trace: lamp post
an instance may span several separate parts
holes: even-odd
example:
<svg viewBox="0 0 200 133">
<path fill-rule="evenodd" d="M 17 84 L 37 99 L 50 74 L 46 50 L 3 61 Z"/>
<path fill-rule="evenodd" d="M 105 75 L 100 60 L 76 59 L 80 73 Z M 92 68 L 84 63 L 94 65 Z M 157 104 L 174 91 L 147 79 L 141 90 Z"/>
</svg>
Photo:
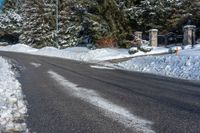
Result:
<svg viewBox="0 0 200 133">
<path fill-rule="evenodd" d="M 20 1 L 16 0 L 16 5 L 15 5 L 18 10 L 19 3 L 19 2 Z"/>
<path fill-rule="evenodd" d="M 59 0 L 56 0 L 56 35 L 55 40 L 56 38 L 55 43 L 56 41 L 56 47 L 59 48 L 58 39 L 59 25 Z"/>
</svg>

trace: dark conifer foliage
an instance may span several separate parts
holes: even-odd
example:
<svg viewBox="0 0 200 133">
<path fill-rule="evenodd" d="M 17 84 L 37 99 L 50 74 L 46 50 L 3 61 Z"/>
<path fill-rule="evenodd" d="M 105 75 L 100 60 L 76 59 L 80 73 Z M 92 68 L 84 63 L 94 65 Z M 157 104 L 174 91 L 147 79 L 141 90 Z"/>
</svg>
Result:
<svg viewBox="0 0 200 133">
<path fill-rule="evenodd" d="M 155 28 L 159 29 L 160 33 L 166 33 L 170 31 L 177 30 L 181 31 L 183 26 L 187 23 L 189 17 L 191 17 L 193 24 L 200 26 L 200 7 L 199 0 L 59 0 L 59 30 L 56 34 L 56 0 L 6 0 L 4 11 L 13 9 L 24 19 L 21 28 L 20 42 L 31 45 L 35 47 L 51 46 L 55 46 L 55 39 L 58 39 L 60 47 L 63 48 L 71 46 L 75 46 L 79 44 L 92 42 L 94 43 L 100 39 L 105 38 L 117 38 L 117 41 L 125 40 L 133 31 L 137 30 L 146 31 L 151 28 Z"/>
</svg>

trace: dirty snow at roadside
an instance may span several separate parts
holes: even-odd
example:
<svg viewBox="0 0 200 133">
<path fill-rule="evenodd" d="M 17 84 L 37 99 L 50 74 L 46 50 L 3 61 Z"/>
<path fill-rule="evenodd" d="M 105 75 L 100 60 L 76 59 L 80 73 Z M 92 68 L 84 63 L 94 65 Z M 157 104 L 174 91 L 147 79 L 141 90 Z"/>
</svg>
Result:
<svg viewBox="0 0 200 133">
<path fill-rule="evenodd" d="M 168 51 L 168 49 L 163 47 L 155 48 L 150 52 L 146 53 L 142 52 L 141 51 L 133 55 L 131 55 L 128 53 L 128 49 L 110 48 L 104 48 L 100 49 L 90 50 L 84 47 L 75 47 L 63 49 L 59 49 L 52 47 L 45 47 L 41 49 L 35 49 L 23 44 L 17 44 L 15 45 L 6 46 L 4 47 L 0 47 L 0 51 L 5 51 L 18 52 L 31 54 L 38 55 L 42 55 L 46 56 L 64 58 L 74 60 L 82 61 L 87 62 L 96 62 L 122 58 L 139 56 L 143 55 L 154 54 L 158 54 L 167 53 Z"/>
<path fill-rule="evenodd" d="M 16 80 L 15 75 L 15 73 L 11 70 L 11 66 L 6 60 L 1 57 L 0 58 L 0 133 L 5 132 L 28 132 L 26 125 L 24 122 L 25 117 L 27 110 L 23 97 L 22 91 L 20 83 Z"/>
<path fill-rule="evenodd" d="M 200 45 L 196 45 L 195 48 L 193 48 L 185 50 L 180 51 L 179 55 L 177 56 L 174 54 L 158 56 L 151 56 L 141 57 L 135 58 L 125 62 L 119 63 L 114 65 L 115 67 L 131 71 L 136 71 L 150 73 L 161 75 L 178 78 L 184 79 L 195 80 L 200 80 Z"/>
</svg>

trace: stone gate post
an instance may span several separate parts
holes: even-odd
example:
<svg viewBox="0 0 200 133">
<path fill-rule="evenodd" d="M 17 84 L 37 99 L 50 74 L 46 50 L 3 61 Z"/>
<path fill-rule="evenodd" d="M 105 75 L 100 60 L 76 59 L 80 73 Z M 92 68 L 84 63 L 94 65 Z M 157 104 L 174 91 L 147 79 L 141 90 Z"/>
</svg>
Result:
<svg viewBox="0 0 200 133">
<path fill-rule="evenodd" d="M 134 34 L 136 38 L 135 40 L 137 41 L 137 44 L 141 45 L 142 40 L 141 42 L 142 38 L 142 32 L 141 31 L 138 31 L 134 32 Z"/>
<path fill-rule="evenodd" d="M 184 35 L 183 44 L 186 45 L 194 45 L 195 43 L 195 38 L 196 26 L 194 25 L 188 25 L 184 26 Z"/>
<path fill-rule="evenodd" d="M 156 29 L 152 29 L 150 30 L 149 31 L 149 37 L 150 45 L 154 47 L 157 47 L 158 45 L 158 30 Z"/>
<path fill-rule="evenodd" d="M 142 39 L 142 32 L 141 31 L 137 31 L 135 32 L 134 33 L 134 34 L 137 38 Z"/>
</svg>

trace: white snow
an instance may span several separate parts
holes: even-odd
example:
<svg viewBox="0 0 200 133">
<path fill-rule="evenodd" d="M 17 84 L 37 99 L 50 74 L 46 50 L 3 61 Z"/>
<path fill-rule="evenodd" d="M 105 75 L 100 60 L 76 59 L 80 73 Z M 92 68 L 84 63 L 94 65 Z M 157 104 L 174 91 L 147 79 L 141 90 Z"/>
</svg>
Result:
<svg viewBox="0 0 200 133">
<path fill-rule="evenodd" d="M 107 66 L 113 68 L 113 67 L 126 70 L 133 71 L 137 71 L 150 73 L 179 78 L 193 80 L 200 80 L 199 60 L 200 54 L 200 44 L 195 46 L 193 49 L 191 46 L 185 46 L 183 51 L 181 46 L 177 48 L 179 49 L 179 55 L 177 56 L 174 54 L 162 55 L 156 55 L 157 54 L 161 54 L 170 52 L 169 48 L 158 47 L 153 49 L 151 52 L 145 53 L 140 51 L 132 55 L 128 54 L 128 49 L 108 48 L 97 49 L 95 50 L 90 50 L 84 47 L 77 47 L 62 49 L 58 49 L 51 47 L 47 47 L 40 49 L 35 49 L 23 44 L 16 44 L 18 45 L 13 45 L 2 47 L 0 47 L 0 51 L 7 51 L 27 53 L 29 54 L 56 57 L 69 59 L 87 62 L 96 63 Z M 110 64 L 105 61 L 115 59 L 125 58 L 128 57 L 136 57 L 125 62 L 114 64 Z M 171 47 L 172 51 L 176 50 L 177 47 Z M 143 56 L 145 55 L 153 55 L 155 56 Z M 104 70 L 105 68 L 100 67 Z M 137 57 L 142 56 L 144 57 Z M 90 66 L 93 67 L 95 66 Z"/>
<path fill-rule="evenodd" d="M 23 21 L 22 17 L 13 10 L 8 10 L 10 11 L 6 11 L 5 13 L 0 13 L 0 29 L 4 31 L 10 29 L 15 31 L 12 32 L 20 32 L 18 31 L 17 31 L 17 27 L 20 27 L 21 26 L 21 22 Z"/>
<path fill-rule="evenodd" d="M 87 89 L 82 87 L 77 87 L 79 86 L 67 80 L 62 76 L 52 71 L 47 72 L 49 73 L 52 79 L 53 79 L 59 84 L 63 87 L 73 96 L 81 99 L 103 110 L 104 114 L 108 117 L 123 124 L 125 126 L 129 128 L 131 128 L 135 131 L 143 133 L 154 133 L 154 132 L 151 128 L 152 122 L 138 117 L 139 116 L 136 116 L 126 109 L 116 104 L 115 104 L 108 100 L 100 96 L 96 91 Z"/>
<path fill-rule="evenodd" d="M 0 58 L 0 133 L 5 132 L 28 132 L 26 124 L 24 122 L 25 117 L 27 110 L 23 97 L 22 91 L 20 83 L 16 80 L 15 75 L 15 73 L 11 70 L 11 66 L 6 60 L 1 57 Z"/>
<path fill-rule="evenodd" d="M 37 68 L 41 66 L 41 64 L 33 62 L 30 63 L 30 64 Z"/>
<path fill-rule="evenodd" d="M 184 79 L 193 80 L 200 80 L 200 45 L 196 45 L 195 48 L 191 48 L 187 47 L 186 50 L 181 50 L 178 55 L 172 54 L 156 56 L 150 56 L 134 58 L 130 60 L 120 63 L 118 63 L 112 66 L 115 67 L 131 71 L 136 71 L 150 73 L 162 75 L 172 77 Z"/>
<path fill-rule="evenodd" d="M 13 45 L 2 47 L 0 47 L 0 51 L 4 51 L 19 52 L 31 54 L 47 56 L 63 58 L 69 59 L 82 61 L 89 62 L 96 62 L 109 60 L 123 58 L 128 57 L 132 57 L 144 55 L 153 54 L 165 53 L 169 51 L 169 49 L 161 47 L 157 48 L 155 48 L 150 52 L 146 53 L 142 52 L 141 51 L 133 55 L 131 55 L 128 53 L 128 49 L 109 48 L 104 48 L 100 49 L 90 50 L 84 47 L 77 47 L 62 49 L 62 50 L 54 48 L 55 47 L 47 47 L 40 49 L 35 49 L 23 44 L 16 44 L 18 45 Z"/>
<path fill-rule="evenodd" d="M 0 50 L 3 51 L 18 52 L 26 53 L 30 53 L 38 51 L 37 49 L 32 48 L 27 45 L 22 44 L 19 44 L 15 45 L 9 45 L 4 47 L 0 47 Z"/>
<path fill-rule="evenodd" d="M 114 70 L 115 68 L 107 66 L 94 65 L 90 65 L 91 68 L 102 69 Z"/>
</svg>

